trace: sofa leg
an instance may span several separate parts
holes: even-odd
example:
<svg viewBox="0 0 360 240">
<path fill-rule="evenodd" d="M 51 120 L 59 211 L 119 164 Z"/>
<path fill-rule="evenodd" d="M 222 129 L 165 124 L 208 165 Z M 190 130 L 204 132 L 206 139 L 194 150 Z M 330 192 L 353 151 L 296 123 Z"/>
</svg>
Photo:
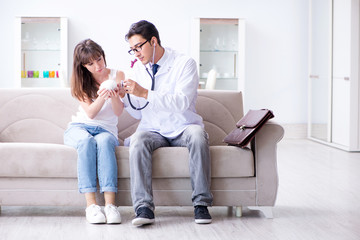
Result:
<svg viewBox="0 0 360 240">
<path fill-rule="evenodd" d="M 238 218 L 242 217 L 242 206 L 236 206 L 235 211 L 235 212 L 236 217 L 240 217 Z"/>
<path fill-rule="evenodd" d="M 232 206 L 228 206 L 227 208 L 227 212 L 228 216 L 232 216 L 233 214 L 233 207 Z"/>
<path fill-rule="evenodd" d="M 266 218 L 270 219 L 274 218 L 273 217 L 272 207 L 266 207 L 262 206 L 264 207 L 250 207 L 248 208 L 253 210 L 257 210 L 261 211 L 264 214 Z"/>
<path fill-rule="evenodd" d="M 260 209 L 258 210 L 262 211 L 266 218 L 270 219 L 274 218 L 273 217 L 272 207 L 260 207 Z"/>
</svg>

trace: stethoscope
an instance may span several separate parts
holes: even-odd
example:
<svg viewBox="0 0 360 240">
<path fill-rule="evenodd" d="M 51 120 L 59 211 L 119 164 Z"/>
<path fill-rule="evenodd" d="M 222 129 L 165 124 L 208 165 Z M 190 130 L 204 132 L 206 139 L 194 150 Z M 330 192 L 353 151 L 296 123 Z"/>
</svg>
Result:
<svg viewBox="0 0 360 240">
<path fill-rule="evenodd" d="M 147 100 L 146 104 L 142 107 L 138 107 L 140 108 L 135 107 L 132 103 L 131 100 L 129 93 L 127 93 L 127 97 L 130 105 L 134 110 L 141 110 L 145 108 L 149 103 Z M 148 68 L 145 65 L 145 68 L 147 72 L 152 80 L 151 90 L 153 91 L 155 86 L 155 74 L 151 75 L 151 73 L 150 73 Z"/>
<path fill-rule="evenodd" d="M 153 91 L 155 86 L 155 78 L 154 67 L 155 64 L 152 64 L 151 66 L 153 70 L 153 74 L 150 73 L 149 70 L 146 65 L 144 65 L 147 72 L 152 80 L 151 90 Z M 149 103 L 147 100 L 146 104 L 142 107 L 138 107 L 140 108 L 135 107 L 132 103 L 131 100 L 129 93 L 127 93 L 127 97 L 130 105 L 134 110 L 141 110 L 145 108 Z M 155 49 L 155 43 L 154 46 L 152 59 L 152 63 L 154 63 Z M 136 58 L 132 64 L 132 65 L 136 62 Z"/>
</svg>

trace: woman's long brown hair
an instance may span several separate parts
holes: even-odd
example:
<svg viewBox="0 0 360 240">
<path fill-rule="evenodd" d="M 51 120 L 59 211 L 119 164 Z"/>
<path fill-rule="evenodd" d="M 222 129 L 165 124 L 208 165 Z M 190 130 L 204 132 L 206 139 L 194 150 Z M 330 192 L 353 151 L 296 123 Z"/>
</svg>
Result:
<svg viewBox="0 0 360 240">
<path fill-rule="evenodd" d="M 96 43 L 90 39 L 86 39 L 77 44 L 74 50 L 73 63 L 73 69 L 71 79 L 71 90 L 72 96 L 76 97 L 79 101 L 85 101 L 85 99 L 93 99 L 97 97 L 97 93 L 99 85 L 95 80 L 92 75 L 87 69 L 84 65 L 98 59 L 101 55 L 103 57 L 106 65 L 105 54 L 101 46 Z"/>
</svg>

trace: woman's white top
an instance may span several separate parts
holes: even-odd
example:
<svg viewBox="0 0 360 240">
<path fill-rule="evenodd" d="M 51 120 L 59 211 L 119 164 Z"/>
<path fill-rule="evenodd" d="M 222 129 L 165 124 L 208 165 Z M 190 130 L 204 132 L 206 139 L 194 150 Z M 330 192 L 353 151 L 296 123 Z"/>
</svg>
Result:
<svg viewBox="0 0 360 240">
<path fill-rule="evenodd" d="M 108 131 L 113 134 L 117 139 L 118 137 L 118 131 L 117 127 L 118 121 L 118 116 L 115 115 L 112 108 L 111 100 L 110 98 L 105 101 L 105 102 L 101 109 L 96 116 L 92 119 L 88 117 L 85 111 L 80 104 L 79 109 L 79 110 L 76 115 L 77 116 L 72 116 L 72 123 L 82 123 L 93 126 L 98 126 Z M 109 79 L 117 80 L 116 79 L 116 75 L 117 71 L 113 69 L 110 69 Z"/>
</svg>

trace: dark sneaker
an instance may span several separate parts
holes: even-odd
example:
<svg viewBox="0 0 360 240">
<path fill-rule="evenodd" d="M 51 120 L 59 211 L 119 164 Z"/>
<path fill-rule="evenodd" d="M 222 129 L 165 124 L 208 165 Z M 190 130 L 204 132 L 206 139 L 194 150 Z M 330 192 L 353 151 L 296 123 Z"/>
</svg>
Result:
<svg viewBox="0 0 360 240">
<path fill-rule="evenodd" d="M 212 222 L 212 220 L 211 215 L 210 215 L 206 206 L 204 206 L 196 205 L 194 210 L 195 216 L 195 223 L 202 224 L 207 224 Z"/>
<path fill-rule="evenodd" d="M 150 224 L 154 223 L 155 219 L 154 214 L 152 210 L 146 207 L 140 207 L 136 212 L 136 217 L 132 220 L 132 224 L 136 226 L 140 226 L 148 224 Z"/>
</svg>

